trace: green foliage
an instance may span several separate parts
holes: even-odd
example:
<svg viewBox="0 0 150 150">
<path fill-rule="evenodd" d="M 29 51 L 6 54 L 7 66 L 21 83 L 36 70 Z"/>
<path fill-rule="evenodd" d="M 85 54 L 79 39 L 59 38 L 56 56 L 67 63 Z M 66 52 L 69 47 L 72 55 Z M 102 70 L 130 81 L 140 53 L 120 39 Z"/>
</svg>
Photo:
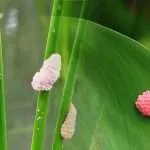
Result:
<svg viewBox="0 0 150 150">
<path fill-rule="evenodd" d="M 63 140 L 60 135 L 61 125 L 62 125 L 68 111 L 70 104 L 72 100 L 72 95 L 74 94 L 74 90 L 76 81 L 76 73 L 78 66 L 78 65 L 80 58 L 80 51 L 81 53 L 80 46 L 81 42 L 80 39 L 81 35 L 82 37 L 83 26 L 83 22 L 81 18 L 83 17 L 84 13 L 85 13 L 85 9 L 87 5 L 87 3 L 86 1 L 82 3 L 82 5 L 80 13 L 80 18 L 78 19 L 77 20 L 77 26 L 76 30 L 75 35 L 73 38 L 73 45 L 71 49 L 72 51 L 69 62 L 68 67 L 68 68 L 64 70 L 67 71 L 65 79 L 64 88 L 63 87 L 62 97 L 60 103 L 58 114 L 56 121 L 56 123 L 54 135 L 54 140 L 52 144 L 52 150 L 60 150 L 64 147 L 62 147 L 62 142 Z M 58 16 L 58 20 L 60 20 L 63 22 L 61 19 L 61 17 L 59 18 Z M 63 36 L 68 38 L 68 35 L 65 35 Z M 60 33 L 57 34 L 60 36 Z M 66 26 L 66 28 L 68 27 L 70 26 Z M 68 21 L 64 21 L 67 22 L 68 24 Z M 62 24 L 58 25 L 61 26 L 61 25 Z M 65 30 L 68 31 L 68 29 Z M 62 53 L 64 52 L 63 50 Z M 66 25 L 68 25 L 67 23 Z M 66 50 L 67 52 L 67 49 Z"/>
<path fill-rule="evenodd" d="M 150 57 L 149 51 L 136 42 L 120 34 L 89 21 L 82 20 L 83 27 L 80 36 L 75 37 L 76 31 L 78 24 L 78 19 L 65 18 L 59 16 L 67 16 L 70 12 L 72 17 L 73 15 L 70 10 L 74 3 L 64 3 L 64 5 L 59 5 L 61 1 L 56 0 L 53 5 L 53 9 L 47 43 L 45 58 L 46 58 L 54 51 L 59 50 L 62 55 L 63 61 L 63 75 L 62 79 L 65 79 L 65 83 L 61 87 L 63 88 L 62 93 L 57 103 L 57 113 L 53 115 L 56 116 L 55 121 L 52 123 L 54 127 L 52 147 L 53 150 L 62 150 L 62 139 L 60 135 L 60 129 L 67 113 L 70 102 L 73 100 L 76 106 L 78 111 L 77 128 L 76 133 L 72 140 L 64 142 L 64 150 L 76 149 L 81 150 L 85 149 L 96 150 L 102 149 L 105 150 L 118 150 L 122 149 L 124 150 L 128 149 L 137 150 L 139 149 L 148 150 L 150 147 L 147 143 L 148 139 L 149 129 L 148 127 L 150 123 L 148 119 L 141 116 L 135 109 L 134 103 L 138 94 L 149 88 L 148 81 L 149 83 L 149 72 L 148 61 Z M 44 135 L 48 110 L 49 101 L 49 92 L 41 92 L 39 96 L 33 137 L 32 150 L 42 150 L 44 142 Z M 76 70 L 80 59 L 80 54 L 81 53 L 80 69 L 76 74 Z M 75 12 L 75 15 L 79 16 L 80 12 Z M 75 85 L 76 77 L 78 75 L 78 81 Z M 38 120 L 37 118 L 41 117 L 44 119 Z M 87 19 L 91 17 L 87 15 Z M 139 130 L 143 128 L 143 132 Z M 129 25 L 131 27 L 130 32 L 133 26 Z M 74 43 L 74 40 L 79 41 Z"/>
<path fill-rule="evenodd" d="M 5 106 L 6 108 L 5 100 L 4 85 L 4 75 L 3 60 L 2 48 L 1 37 L 1 32 L 0 34 L 0 149 L 3 150 L 7 150 L 7 136 L 6 121 L 6 110 Z"/>
<path fill-rule="evenodd" d="M 37 105 L 35 118 L 34 125 L 33 134 L 32 139 L 31 150 L 42 150 L 44 147 L 45 137 L 45 133 L 47 120 L 48 110 L 50 102 L 49 95 L 50 92 L 48 91 L 44 91 L 40 92 L 38 97 L 37 100 Z M 52 53 L 56 51 L 56 45 L 57 33 L 59 22 L 60 21 L 56 16 L 60 14 L 60 10 L 59 12 L 58 9 L 57 10 L 59 0 L 54 0 L 53 5 L 52 13 L 50 21 L 48 36 L 46 46 L 45 55 L 44 59 L 48 58 L 51 54 Z"/>
<path fill-rule="evenodd" d="M 145 90 L 150 88 L 150 80 L 149 76 L 150 70 L 149 64 L 150 56 L 150 52 L 137 42 L 127 37 L 109 29 L 89 21 L 84 21 L 84 27 L 83 34 L 80 38 L 81 42 L 80 47 L 81 52 L 80 69 L 77 74 L 78 78 L 75 92 L 73 96 L 73 102 L 77 108 L 78 113 L 76 133 L 72 140 L 68 141 L 64 141 L 64 150 L 76 149 L 81 150 L 85 149 L 96 150 L 149 150 L 150 148 L 149 141 L 150 127 L 150 120 L 142 116 L 135 108 L 135 102 L 137 95 Z M 71 34 L 72 29 L 76 28 L 77 23 L 75 19 L 68 18 L 64 18 L 70 25 L 69 29 Z"/>
</svg>

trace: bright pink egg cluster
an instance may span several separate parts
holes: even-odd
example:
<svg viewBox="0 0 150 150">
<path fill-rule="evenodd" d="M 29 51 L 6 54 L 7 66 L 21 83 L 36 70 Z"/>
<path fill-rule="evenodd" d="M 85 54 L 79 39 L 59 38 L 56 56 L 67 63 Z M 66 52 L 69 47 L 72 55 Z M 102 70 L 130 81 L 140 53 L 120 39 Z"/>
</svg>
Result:
<svg viewBox="0 0 150 150">
<path fill-rule="evenodd" d="M 137 99 L 136 104 L 137 109 L 141 112 L 143 116 L 150 116 L 150 91 L 146 91 L 141 94 L 143 95 L 139 95 Z"/>
</svg>

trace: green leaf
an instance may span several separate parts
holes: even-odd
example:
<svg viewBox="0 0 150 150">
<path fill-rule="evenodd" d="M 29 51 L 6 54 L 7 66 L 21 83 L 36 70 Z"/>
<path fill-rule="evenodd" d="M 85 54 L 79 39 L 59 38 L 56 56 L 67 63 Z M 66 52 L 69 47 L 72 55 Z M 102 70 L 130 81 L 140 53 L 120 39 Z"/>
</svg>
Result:
<svg viewBox="0 0 150 150">
<path fill-rule="evenodd" d="M 63 149 L 62 144 L 63 140 L 61 136 L 60 135 L 60 130 L 69 108 L 70 104 L 72 101 L 72 95 L 73 97 L 76 81 L 76 71 L 78 70 L 78 66 L 80 59 L 80 52 L 81 54 L 80 45 L 81 41 L 80 38 L 82 34 L 84 23 L 81 18 L 82 18 L 85 12 L 85 9 L 87 5 L 87 3 L 86 1 L 82 3 L 80 17 L 78 18 L 76 30 L 72 47 L 72 52 L 70 58 L 70 60 L 68 64 L 68 68 L 66 69 L 63 67 L 64 72 L 67 71 L 66 76 L 64 84 L 64 87 L 62 92 L 62 96 L 60 102 L 58 113 L 56 120 L 55 130 L 52 147 L 52 150 L 61 150 Z M 63 49 L 62 52 L 64 55 L 68 55 L 67 54 Z M 69 35 L 67 35 L 63 37 L 67 37 L 65 40 L 67 42 L 68 40 L 68 36 Z M 67 24 L 69 23 L 65 20 L 65 22 L 67 22 L 65 25 L 69 25 Z M 66 26 L 67 29 L 70 26 Z M 63 20 L 61 23 L 63 24 Z M 61 16 L 60 19 L 58 20 L 61 20 Z M 58 25 L 61 26 L 61 24 Z M 67 43 L 65 44 L 67 45 Z"/>
<path fill-rule="evenodd" d="M 64 149 L 67 150 L 142 150 L 149 150 L 150 148 L 149 140 L 150 134 L 150 119 L 143 117 L 135 108 L 135 101 L 138 95 L 145 90 L 150 89 L 150 52 L 140 44 L 133 40 L 127 37 L 109 29 L 89 21 L 84 21 L 84 33 L 81 38 L 81 43 L 80 48 L 82 52 L 80 63 L 80 70 L 78 70 L 78 78 L 74 95 L 73 100 L 78 112 L 77 121 L 76 132 L 73 138 L 68 141 L 64 141 Z M 71 25 L 70 28 L 70 33 L 74 33 L 73 29 L 75 29 L 76 23 L 76 19 L 64 18 L 64 20 L 69 21 Z"/>
<path fill-rule="evenodd" d="M 32 137 L 31 150 L 42 150 L 44 147 L 45 137 L 45 133 L 47 120 L 48 110 L 50 102 L 49 95 L 50 97 L 50 91 L 40 91 L 37 100 L 36 115 L 35 113 L 34 125 Z M 57 33 L 54 31 L 57 30 L 59 23 L 60 20 L 55 17 L 56 16 L 61 14 L 59 10 L 58 12 L 58 8 L 57 10 L 59 0 L 54 0 L 53 3 L 53 5 L 51 17 L 50 21 L 48 34 L 46 46 L 44 59 L 46 59 L 54 52 L 56 52 L 55 47 L 56 49 L 56 45 Z"/>
<path fill-rule="evenodd" d="M 3 150 L 7 150 L 7 135 L 6 120 L 6 104 L 5 99 L 4 84 L 4 73 L 3 58 L 2 44 L 1 41 L 2 43 L 1 38 L 1 31 L 0 33 L 0 149 Z"/>
</svg>

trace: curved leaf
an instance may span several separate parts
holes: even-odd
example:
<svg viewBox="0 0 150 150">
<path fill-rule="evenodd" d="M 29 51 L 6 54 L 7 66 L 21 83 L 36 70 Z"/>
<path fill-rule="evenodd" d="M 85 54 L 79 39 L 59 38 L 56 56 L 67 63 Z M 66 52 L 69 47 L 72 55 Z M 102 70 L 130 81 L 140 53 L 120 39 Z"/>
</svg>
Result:
<svg viewBox="0 0 150 150">
<path fill-rule="evenodd" d="M 77 108 L 78 114 L 76 132 L 72 140 L 64 142 L 64 149 L 67 150 L 142 150 L 149 150 L 150 148 L 149 140 L 150 134 L 150 119 L 143 117 L 135 108 L 135 102 L 137 95 L 145 90 L 150 88 L 150 67 L 149 63 L 150 59 L 150 52 L 137 42 L 123 35 L 104 27 L 88 21 L 84 21 L 85 23 L 83 36 L 81 38 L 81 45 L 82 55 L 80 63 L 80 69 L 78 72 L 78 78 L 76 90 L 73 98 L 73 102 Z M 71 29 L 76 22 L 74 19 L 68 19 L 72 24 Z"/>
</svg>

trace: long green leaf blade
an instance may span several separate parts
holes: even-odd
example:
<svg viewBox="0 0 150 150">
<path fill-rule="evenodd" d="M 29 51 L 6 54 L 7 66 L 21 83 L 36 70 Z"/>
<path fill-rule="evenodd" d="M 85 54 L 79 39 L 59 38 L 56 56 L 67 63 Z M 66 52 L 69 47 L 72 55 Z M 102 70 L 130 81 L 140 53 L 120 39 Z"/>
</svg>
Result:
<svg viewBox="0 0 150 150">
<path fill-rule="evenodd" d="M 61 125 L 62 125 L 66 115 L 67 114 L 70 103 L 71 103 L 74 92 L 76 80 L 76 73 L 78 68 L 79 60 L 80 62 L 81 44 L 80 37 L 82 36 L 83 28 L 83 23 L 82 18 L 84 14 L 86 6 L 87 6 L 87 1 L 83 1 L 81 9 L 80 17 L 78 20 L 77 30 L 75 36 L 71 55 L 67 71 L 67 73 L 65 81 L 62 95 L 59 107 L 58 114 L 56 121 L 55 131 L 54 133 L 54 137 L 52 145 L 52 150 L 61 150 L 63 147 L 63 140 L 60 134 Z M 67 23 L 67 20 L 66 21 Z"/>
<path fill-rule="evenodd" d="M 40 92 L 37 101 L 36 115 L 35 117 L 33 133 L 32 139 L 31 150 L 43 150 L 44 147 L 45 137 L 46 123 L 48 114 L 48 110 L 50 102 L 49 94 L 51 94 L 47 91 L 42 91 L 44 92 Z M 59 5 L 63 2 L 60 0 L 54 0 L 53 3 L 53 7 L 50 22 L 48 35 L 46 47 L 44 59 L 48 58 L 52 53 L 56 51 L 56 44 L 57 34 L 59 22 L 60 20 L 55 16 L 58 16 L 62 13 L 60 12 L 62 11 L 58 10 Z"/>
<path fill-rule="evenodd" d="M 137 96 L 145 90 L 150 90 L 150 69 L 149 65 L 150 59 L 150 51 L 137 42 L 125 36 L 114 31 L 89 21 L 83 21 L 85 25 L 83 34 L 80 38 L 82 45 L 81 49 L 82 53 L 80 63 L 80 69 L 78 72 L 77 86 L 73 97 L 73 101 L 78 111 L 76 132 L 74 137 L 70 140 L 64 142 L 64 149 L 67 150 L 113 150 L 149 150 L 150 148 L 149 140 L 150 132 L 150 119 L 142 116 L 135 108 L 135 103 Z M 76 29 L 77 19 L 65 18 L 72 26 L 68 28 L 72 31 L 72 28 Z M 71 33 L 73 38 L 74 35 Z"/>
<path fill-rule="evenodd" d="M 3 150 L 7 150 L 7 134 L 6 119 L 6 104 L 5 99 L 4 84 L 4 73 L 3 58 L 2 47 L 1 32 L 0 35 L 0 149 Z"/>
</svg>

